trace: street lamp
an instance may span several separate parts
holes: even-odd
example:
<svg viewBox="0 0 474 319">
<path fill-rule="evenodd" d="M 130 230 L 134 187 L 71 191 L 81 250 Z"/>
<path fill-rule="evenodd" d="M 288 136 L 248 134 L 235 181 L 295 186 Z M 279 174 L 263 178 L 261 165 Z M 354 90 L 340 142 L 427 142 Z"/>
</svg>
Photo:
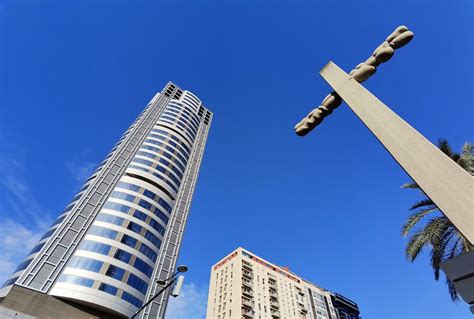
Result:
<svg viewBox="0 0 474 319">
<path fill-rule="evenodd" d="M 146 307 L 161 294 L 172 285 L 174 284 L 176 280 L 175 277 L 180 273 L 184 273 L 188 271 L 188 267 L 185 265 L 180 265 L 179 267 L 178 265 L 176 272 L 170 277 L 164 280 L 161 280 L 157 281 L 158 284 L 164 286 L 157 294 L 153 296 L 140 308 L 132 315 L 131 319 L 133 319 Z M 184 276 L 180 276 L 179 275 L 177 284 L 179 285 L 178 289 L 174 289 L 173 294 L 174 298 L 178 295 L 184 279 Z"/>
</svg>

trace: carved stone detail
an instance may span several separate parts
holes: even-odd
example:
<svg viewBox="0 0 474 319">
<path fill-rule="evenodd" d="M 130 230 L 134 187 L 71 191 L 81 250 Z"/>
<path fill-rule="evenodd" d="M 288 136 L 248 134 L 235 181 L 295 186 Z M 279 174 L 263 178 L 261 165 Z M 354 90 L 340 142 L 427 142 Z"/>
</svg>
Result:
<svg viewBox="0 0 474 319">
<path fill-rule="evenodd" d="M 387 37 L 385 41 L 376 48 L 372 54 L 366 61 L 359 64 L 349 73 L 353 79 L 360 83 L 364 82 L 375 73 L 379 65 L 390 60 L 394 54 L 395 50 L 401 48 L 413 39 L 414 35 L 406 26 L 399 26 Z M 332 92 L 324 99 L 321 105 L 314 109 L 301 121 L 295 126 L 296 135 L 303 136 L 310 132 L 314 128 L 321 123 L 326 116 L 332 113 L 334 109 L 338 107 L 342 102 L 341 98 L 336 92 Z"/>
</svg>

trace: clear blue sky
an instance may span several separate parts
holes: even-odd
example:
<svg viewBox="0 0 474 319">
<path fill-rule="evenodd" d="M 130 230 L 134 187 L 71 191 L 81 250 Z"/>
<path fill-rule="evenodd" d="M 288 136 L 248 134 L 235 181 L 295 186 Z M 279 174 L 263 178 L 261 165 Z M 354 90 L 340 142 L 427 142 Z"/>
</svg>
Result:
<svg viewBox="0 0 474 319">
<path fill-rule="evenodd" d="M 0 210 L 2 239 L 0 245 L 0 280 L 6 276 L 52 220 L 63 209 L 92 168 L 97 165 L 154 94 L 170 80 L 198 95 L 215 114 L 179 259 L 190 267 L 186 295 L 174 305 L 175 317 L 191 308 L 194 317 L 202 319 L 202 303 L 206 301 L 210 266 L 239 245 L 275 263 L 289 266 L 294 272 L 318 284 L 356 300 L 365 319 L 392 318 L 470 318 L 466 304 L 450 302 L 443 279 L 435 283 L 427 254 L 413 264 L 406 262 L 400 228 L 409 213 L 407 209 L 421 194 L 399 187 L 410 179 L 344 104 L 311 134 L 302 139 L 293 133 L 293 125 L 318 104 L 330 89 L 317 73 L 330 58 L 346 70 L 365 60 L 395 27 L 404 23 L 415 32 L 415 39 L 378 70 L 365 85 L 434 143 L 440 136 L 448 139 L 456 149 L 474 137 L 472 109 L 474 98 L 474 1 L 455 1 L 271 1 L 41 1 L 0 0 Z"/>
</svg>

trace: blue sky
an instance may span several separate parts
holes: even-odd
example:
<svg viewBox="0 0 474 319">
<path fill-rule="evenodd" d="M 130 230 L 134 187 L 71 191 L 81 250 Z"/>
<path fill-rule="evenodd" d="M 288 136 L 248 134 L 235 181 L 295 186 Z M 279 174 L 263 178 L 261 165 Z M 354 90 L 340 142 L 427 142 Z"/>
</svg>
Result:
<svg viewBox="0 0 474 319">
<path fill-rule="evenodd" d="M 210 266 L 239 245 L 272 262 L 283 265 L 311 281 L 357 301 L 364 318 L 470 318 L 467 305 L 451 303 L 442 279 L 435 283 L 427 254 L 412 264 L 406 261 L 400 228 L 409 214 L 408 208 L 421 194 L 399 187 L 410 179 L 345 105 L 336 110 L 324 123 L 304 139 L 293 134 L 293 126 L 324 98 L 330 88 L 317 73 L 330 58 L 347 71 L 366 59 L 394 28 L 403 23 L 415 32 L 415 39 L 397 53 L 364 85 L 434 143 L 440 136 L 448 139 L 456 149 L 474 137 L 473 102 L 474 4 L 471 0 L 442 2 L 405 0 L 389 1 L 93 1 L 4 0 L 0 2 L 0 215 L 0 280 L 4 279 L 48 226 L 147 103 L 169 80 L 196 94 L 215 113 L 179 260 L 190 267 L 183 296 L 172 301 L 169 318 L 204 318 Z"/>
</svg>

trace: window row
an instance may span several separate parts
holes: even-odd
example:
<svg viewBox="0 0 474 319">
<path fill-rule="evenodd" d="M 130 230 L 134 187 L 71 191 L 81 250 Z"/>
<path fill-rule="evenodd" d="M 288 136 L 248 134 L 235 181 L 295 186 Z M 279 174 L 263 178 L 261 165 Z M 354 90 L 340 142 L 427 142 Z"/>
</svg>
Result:
<svg viewBox="0 0 474 319">
<path fill-rule="evenodd" d="M 130 168 L 138 170 L 149 173 L 158 178 L 162 180 L 176 192 L 178 192 L 178 188 L 170 181 L 164 176 L 160 174 L 156 173 L 151 170 L 140 166 L 134 165 L 129 165 L 128 168 Z"/>
<path fill-rule="evenodd" d="M 180 179 L 173 174 L 172 172 L 161 165 L 160 164 L 156 164 L 150 161 L 143 159 L 137 158 L 133 158 L 131 163 L 139 163 L 150 167 L 156 170 L 161 172 L 172 180 L 178 187 L 180 184 Z"/>
<path fill-rule="evenodd" d="M 144 243 L 142 243 L 136 239 L 128 235 L 123 235 L 120 242 L 130 247 L 139 251 L 150 259 L 153 263 L 156 261 L 157 255 L 155 251 L 149 247 Z M 110 239 L 115 240 L 118 234 L 118 232 L 114 230 L 94 225 L 89 229 L 88 234 L 102 237 Z"/>
<path fill-rule="evenodd" d="M 157 134 L 151 133 L 149 134 L 148 134 L 147 138 L 151 138 L 157 140 L 164 141 L 162 142 L 166 144 L 164 145 L 170 145 L 174 147 L 175 148 L 173 149 L 171 148 L 167 149 L 175 153 L 175 149 L 179 151 L 186 159 L 189 158 L 190 152 L 186 152 L 188 151 L 183 147 L 181 147 L 182 145 L 175 142 L 171 140 L 169 136 L 164 136 Z"/>
<path fill-rule="evenodd" d="M 155 128 L 151 130 L 151 132 L 158 133 L 166 136 L 172 139 L 178 143 L 184 148 L 185 148 L 189 155 L 191 153 L 191 149 L 188 147 L 186 143 L 177 137 L 172 133 L 156 128 Z"/>
<path fill-rule="evenodd" d="M 162 157 L 143 151 L 138 151 L 136 156 L 143 156 L 152 159 L 161 163 L 165 166 L 169 168 L 180 178 L 182 178 L 184 171 L 184 167 L 183 165 L 183 170 L 179 170 L 176 166 L 172 165 L 175 164 L 167 160 Z M 176 163 L 178 163 L 182 166 L 177 160 Z"/>
<path fill-rule="evenodd" d="M 196 135 L 184 122 L 179 120 L 177 121 L 173 120 L 166 116 L 160 116 L 159 120 L 169 124 L 179 126 L 185 133 L 190 139 L 191 142 L 194 142 L 195 136 Z"/>
<path fill-rule="evenodd" d="M 140 151 L 151 151 L 157 154 L 158 155 L 163 156 L 167 158 L 177 165 L 185 171 L 185 167 L 183 163 L 188 163 L 186 162 L 181 162 L 183 158 L 181 159 L 178 155 L 182 156 L 179 154 L 170 153 L 161 148 L 162 147 L 158 148 L 150 145 L 143 145 L 140 147 Z"/>
<path fill-rule="evenodd" d="M 137 154 L 138 155 L 147 157 L 153 159 L 155 159 L 162 156 L 162 154 L 156 155 L 149 152 L 142 151 L 138 151 Z M 184 173 L 185 169 L 186 170 L 183 164 L 181 164 L 181 162 L 176 160 L 175 158 L 170 158 L 172 163 L 175 164 L 181 169 L 180 173 Z M 175 173 L 177 170 L 175 167 L 171 166 L 171 168 Z"/>
<path fill-rule="evenodd" d="M 94 284 L 94 280 L 74 275 L 62 274 L 58 281 L 60 282 L 73 284 L 82 286 L 92 288 L 93 284 Z M 132 304 L 138 308 L 142 306 L 143 302 L 139 299 L 128 293 L 124 291 L 122 293 L 121 299 L 128 302 Z M 115 296 L 118 292 L 118 288 L 108 284 L 102 283 L 99 286 L 99 290 L 110 294 Z"/>
<path fill-rule="evenodd" d="M 104 208 L 109 209 L 127 214 L 133 209 L 129 206 L 108 201 L 105 203 Z M 152 205 L 153 210 L 149 210 L 152 212 L 166 224 L 168 223 L 169 217 L 164 214 L 161 210 Z M 145 222 L 148 215 L 136 209 L 135 210 L 133 216 Z M 162 234 L 162 230 L 163 226 L 156 222 L 161 227 L 156 227 L 150 221 L 148 224 L 155 229 L 158 233 Z M 149 203 L 143 200 L 140 200 L 139 205 L 143 208 L 144 203 Z M 115 222 L 120 223 L 115 225 L 122 225 L 118 219 L 113 219 L 115 224 Z M 150 219 L 153 221 L 155 219 Z"/>
<path fill-rule="evenodd" d="M 151 139 L 147 139 L 143 142 L 153 144 L 159 146 L 161 146 L 177 157 L 182 161 L 184 165 L 186 165 L 188 159 L 182 156 L 179 151 L 169 146 L 164 143 Z M 142 147 L 145 146 L 144 144 Z"/>
<path fill-rule="evenodd" d="M 169 104 L 166 109 L 171 108 L 181 111 L 181 110 L 193 119 L 199 127 L 199 119 L 195 113 L 195 111 L 189 106 L 185 104 L 181 104 L 173 103 L 174 104 Z"/>
</svg>

